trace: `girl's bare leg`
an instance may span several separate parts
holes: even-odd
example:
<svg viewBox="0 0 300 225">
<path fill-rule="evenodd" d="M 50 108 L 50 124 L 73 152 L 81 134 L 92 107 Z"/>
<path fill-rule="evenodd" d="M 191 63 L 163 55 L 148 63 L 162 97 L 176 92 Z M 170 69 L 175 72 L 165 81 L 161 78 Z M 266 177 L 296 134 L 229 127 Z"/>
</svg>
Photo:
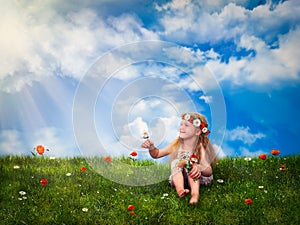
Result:
<svg viewBox="0 0 300 225">
<path fill-rule="evenodd" d="M 184 181 L 183 174 L 180 172 L 177 173 L 172 176 L 172 180 L 175 187 L 177 193 L 180 198 L 184 197 L 185 195 L 189 193 L 189 190 L 188 189 L 184 189 Z"/>
<path fill-rule="evenodd" d="M 190 204 L 197 204 L 200 196 L 200 182 L 199 178 L 195 183 L 194 179 L 189 176 L 188 179 L 189 179 L 189 183 L 191 188 L 191 193 Z"/>
</svg>

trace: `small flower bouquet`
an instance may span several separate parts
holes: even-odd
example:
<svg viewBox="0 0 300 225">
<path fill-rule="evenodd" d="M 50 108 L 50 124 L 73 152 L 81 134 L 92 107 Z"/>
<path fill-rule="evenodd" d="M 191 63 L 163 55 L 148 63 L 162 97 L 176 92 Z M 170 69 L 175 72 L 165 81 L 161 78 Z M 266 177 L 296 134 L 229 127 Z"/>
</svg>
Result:
<svg viewBox="0 0 300 225">
<path fill-rule="evenodd" d="M 188 173 L 192 170 L 193 166 L 194 163 L 198 163 L 197 155 L 193 154 L 189 157 L 186 155 L 184 156 L 180 162 L 179 161 L 178 167 L 183 168 L 185 168 L 186 169 Z M 196 183 L 198 179 L 194 179 L 194 180 Z"/>
</svg>

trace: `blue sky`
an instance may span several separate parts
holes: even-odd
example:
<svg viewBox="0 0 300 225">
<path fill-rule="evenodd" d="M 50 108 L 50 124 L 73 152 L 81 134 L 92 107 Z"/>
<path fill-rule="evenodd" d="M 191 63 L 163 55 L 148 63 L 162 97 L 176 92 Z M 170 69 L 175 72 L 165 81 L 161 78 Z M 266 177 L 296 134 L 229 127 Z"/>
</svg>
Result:
<svg viewBox="0 0 300 225">
<path fill-rule="evenodd" d="M 296 0 L 284 1 L 217 0 L 205 1 L 180 0 L 166 1 L 106 1 L 87 0 L 83 1 L 34 0 L 30 1 L 3 1 L 0 11 L 0 50 L 0 154 L 29 154 L 36 145 L 41 144 L 50 149 L 46 154 L 59 157 L 83 155 L 128 155 L 131 150 L 138 150 L 141 158 L 148 157 L 148 153 L 139 148 L 141 132 L 147 129 L 159 147 L 176 138 L 180 113 L 194 109 L 205 115 L 211 126 L 211 138 L 220 156 L 256 156 L 261 153 L 269 153 L 271 149 L 279 149 L 283 155 L 299 154 L 300 149 L 299 136 L 300 125 L 298 121 L 300 90 L 300 2 Z"/>
</svg>

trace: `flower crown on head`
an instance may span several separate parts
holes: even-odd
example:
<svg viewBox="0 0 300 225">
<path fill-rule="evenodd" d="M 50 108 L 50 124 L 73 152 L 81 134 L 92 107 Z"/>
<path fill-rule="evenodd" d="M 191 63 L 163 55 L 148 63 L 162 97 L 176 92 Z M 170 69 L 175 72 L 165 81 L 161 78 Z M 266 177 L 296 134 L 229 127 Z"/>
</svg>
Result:
<svg viewBox="0 0 300 225">
<path fill-rule="evenodd" d="M 188 121 L 193 124 L 196 128 L 200 128 L 201 132 L 201 134 L 206 135 L 208 135 L 210 132 L 207 127 L 208 127 L 208 124 L 205 123 L 201 121 L 200 117 L 195 113 L 185 113 L 183 114 L 182 115 L 182 119 Z"/>
</svg>

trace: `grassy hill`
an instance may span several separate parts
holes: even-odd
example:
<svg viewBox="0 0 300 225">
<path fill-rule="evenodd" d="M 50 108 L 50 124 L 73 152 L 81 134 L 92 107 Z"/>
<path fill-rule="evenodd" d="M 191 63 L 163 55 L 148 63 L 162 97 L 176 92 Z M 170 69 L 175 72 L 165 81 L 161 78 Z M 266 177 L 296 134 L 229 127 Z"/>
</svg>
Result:
<svg viewBox="0 0 300 225">
<path fill-rule="evenodd" d="M 218 161 L 214 168 L 214 183 L 209 186 L 201 186 L 199 203 L 196 207 L 188 205 L 189 195 L 183 199 L 178 198 L 174 189 L 170 187 L 167 180 L 151 185 L 134 187 L 118 184 L 103 177 L 92 169 L 85 158 L 65 158 L 53 159 L 45 157 L 11 156 L 0 157 L 0 218 L 1 224 L 219 224 L 300 224 L 300 155 L 286 157 L 268 156 L 266 160 L 255 158 L 246 160 L 242 158 L 226 158 Z M 125 158 L 112 160 L 119 161 L 138 167 L 149 166 L 153 161 L 135 161 Z M 163 170 L 169 167 L 165 165 L 155 165 Z M 253 204 L 246 204 L 244 199 L 251 199 Z"/>
</svg>

